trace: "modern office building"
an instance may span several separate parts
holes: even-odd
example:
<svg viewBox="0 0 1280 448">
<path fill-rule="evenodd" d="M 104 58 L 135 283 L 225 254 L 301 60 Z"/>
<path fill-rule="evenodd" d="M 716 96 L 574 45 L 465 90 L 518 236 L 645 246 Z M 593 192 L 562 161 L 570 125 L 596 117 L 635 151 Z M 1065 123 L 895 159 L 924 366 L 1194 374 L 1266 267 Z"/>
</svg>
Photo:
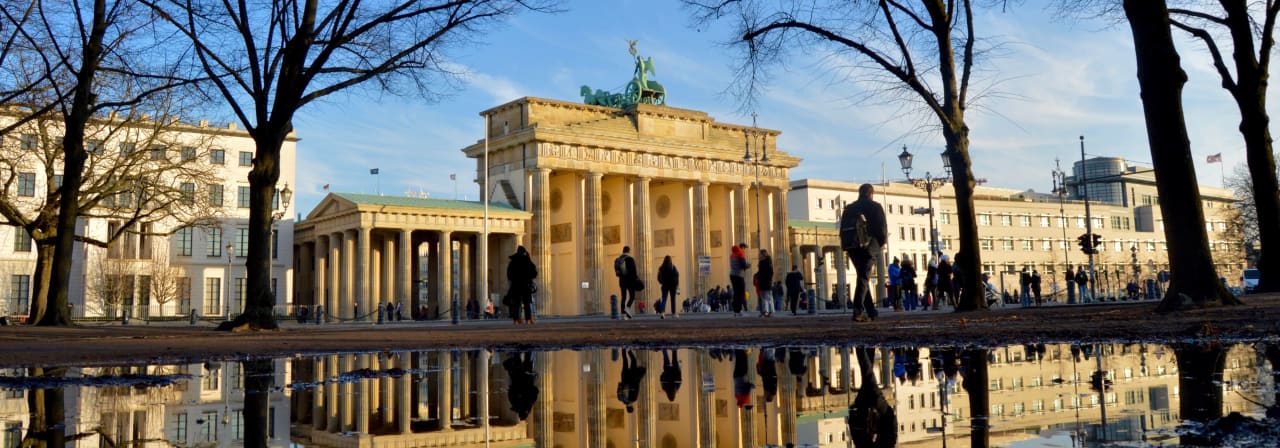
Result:
<svg viewBox="0 0 1280 448">
<path fill-rule="evenodd" d="M 116 317 L 127 311 L 134 318 L 187 315 L 193 311 L 205 318 L 229 318 L 243 309 L 245 284 L 244 258 L 247 254 L 249 203 L 248 174 L 253 164 L 255 147 L 250 135 L 233 124 L 213 127 L 208 122 L 188 123 L 169 118 L 154 120 L 144 116 L 128 119 L 114 115 L 92 122 L 85 138 L 89 153 L 81 202 L 85 209 L 76 229 L 87 241 L 76 243 L 69 287 L 69 303 L 73 317 Z M 48 192 L 62 183 L 60 156 L 61 122 L 36 121 L 7 135 L 0 144 L 5 161 L 14 161 L 3 197 L 24 220 L 40 219 L 40 210 L 58 210 Z M 290 137 L 282 149 L 271 252 L 272 264 L 271 282 L 279 312 L 286 313 L 292 294 L 293 191 L 297 139 Z M 24 316 L 29 310 L 39 247 L 24 228 L 10 225 L 0 227 L 0 278 L 4 315 Z M 12 114 L 0 117 L 12 123 Z"/>
</svg>

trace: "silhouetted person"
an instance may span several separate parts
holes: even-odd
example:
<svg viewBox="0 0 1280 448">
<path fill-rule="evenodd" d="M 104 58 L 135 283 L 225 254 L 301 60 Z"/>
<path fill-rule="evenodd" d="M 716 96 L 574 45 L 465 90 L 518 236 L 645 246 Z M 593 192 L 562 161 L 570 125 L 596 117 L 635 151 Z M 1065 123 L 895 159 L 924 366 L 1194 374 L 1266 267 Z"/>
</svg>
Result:
<svg viewBox="0 0 1280 448">
<path fill-rule="evenodd" d="M 519 352 L 511 354 L 502 364 L 510 377 L 510 384 L 508 388 L 508 396 L 512 411 L 518 414 L 520 420 L 527 420 L 533 405 L 536 401 L 539 391 L 536 385 L 536 373 L 533 368 L 532 358 L 530 352 Z"/>
<path fill-rule="evenodd" d="M 750 401 L 751 395 L 755 385 L 747 380 L 747 376 L 749 372 L 749 355 L 745 349 L 735 349 L 733 352 L 733 376 L 735 400 L 738 407 L 745 409 L 752 409 L 752 405 Z"/>
<path fill-rule="evenodd" d="M 674 349 L 663 349 L 663 369 L 660 378 L 661 387 L 666 394 L 669 400 L 673 402 L 682 383 L 682 376 L 681 367 L 678 358 L 678 350 Z"/>
<path fill-rule="evenodd" d="M 628 413 L 634 412 L 634 404 L 638 399 L 640 385 L 646 373 L 646 368 L 640 365 L 637 360 L 634 351 L 629 349 L 624 349 L 622 358 L 623 366 L 621 372 L 621 379 L 618 384 L 617 393 L 618 398 L 624 405 Z"/>
<path fill-rule="evenodd" d="M 885 448 L 897 446 L 897 421 L 895 412 L 881 392 L 873 374 L 872 362 L 874 355 L 872 348 L 858 347 L 856 349 L 862 383 L 853 402 L 849 407 L 848 422 L 850 437 L 856 448 Z"/>
<path fill-rule="evenodd" d="M 515 324 L 522 324 L 522 310 L 524 318 L 523 323 L 534 324 L 532 305 L 533 281 L 538 275 L 536 267 L 532 261 L 528 252 L 524 246 L 519 246 L 514 254 L 509 257 L 510 261 L 507 268 L 507 274 L 510 284 L 505 302 L 510 308 L 510 313 Z"/>
<path fill-rule="evenodd" d="M 772 402 L 777 395 L 778 383 L 777 371 L 775 354 L 774 349 L 762 348 L 760 352 L 756 367 L 757 373 L 760 376 L 764 392 L 764 399 L 766 403 Z"/>
</svg>

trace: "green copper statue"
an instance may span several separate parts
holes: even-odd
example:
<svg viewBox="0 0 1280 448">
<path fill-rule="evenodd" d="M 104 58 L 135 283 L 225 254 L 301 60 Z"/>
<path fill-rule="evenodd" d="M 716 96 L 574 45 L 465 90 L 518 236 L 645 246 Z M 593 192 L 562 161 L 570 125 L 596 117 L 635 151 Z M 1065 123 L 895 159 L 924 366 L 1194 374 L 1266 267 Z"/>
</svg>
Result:
<svg viewBox="0 0 1280 448">
<path fill-rule="evenodd" d="M 619 108 L 623 108 L 641 103 L 657 105 L 665 105 L 665 88 L 659 83 L 647 78 L 651 75 L 656 75 L 652 58 L 643 58 L 637 54 L 636 45 L 638 40 L 628 40 L 630 54 L 635 58 L 635 68 L 633 79 L 627 83 L 623 93 L 611 93 L 600 89 L 592 90 L 589 86 L 583 85 L 580 93 L 583 97 L 584 103 L 591 105 L 598 105 Z"/>
</svg>

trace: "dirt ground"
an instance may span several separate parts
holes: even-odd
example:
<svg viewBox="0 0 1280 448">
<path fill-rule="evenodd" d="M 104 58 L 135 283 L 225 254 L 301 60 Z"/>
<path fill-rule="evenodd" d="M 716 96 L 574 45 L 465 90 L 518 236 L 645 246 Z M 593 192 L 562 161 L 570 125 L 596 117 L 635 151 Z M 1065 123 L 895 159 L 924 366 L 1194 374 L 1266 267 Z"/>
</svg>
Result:
<svg viewBox="0 0 1280 448">
<path fill-rule="evenodd" d="M 655 315 L 639 315 L 633 320 L 612 320 L 605 316 L 541 319 L 534 325 L 514 325 L 509 320 L 465 321 L 456 326 L 446 322 L 399 322 L 381 325 L 366 323 L 306 325 L 283 321 L 281 330 L 240 333 L 217 332 L 211 322 L 193 326 L 180 322 L 82 325 L 62 328 L 0 326 L 0 367 L 67 366 L 150 363 L 285 356 L 303 353 L 458 348 L 569 348 L 628 345 L 639 346 L 745 344 L 995 345 L 1036 342 L 1072 342 L 1146 340 L 1185 340 L 1189 338 L 1253 339 L 1280 336 L 1280 294 L 1246 296 L 1244 306 L 1200 309 L 1170 314 L 1154 314 L 1154 302 L 996 309 L 989 312 L 958 313 L 943 311 L 917 312 L 882 311 L 878 321 L 853 323 L 848 314 L 827 313 L 795 316 L 780 312 L 774 318 L 738 317 L 726 313 L 682 315 L 679 319 L 659 320 Z"/>
</svg>

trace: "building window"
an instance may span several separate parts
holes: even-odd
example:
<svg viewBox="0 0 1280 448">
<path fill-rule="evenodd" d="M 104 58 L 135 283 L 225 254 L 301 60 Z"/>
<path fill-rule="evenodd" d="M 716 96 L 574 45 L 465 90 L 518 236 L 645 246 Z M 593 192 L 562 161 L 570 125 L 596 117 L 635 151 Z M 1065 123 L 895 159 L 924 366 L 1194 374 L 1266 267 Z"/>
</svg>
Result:
<svg viewBox="0 0 1280 448">
<path fill-rule="evenodd" d="M 165 147 L 156 145 L 149 148 L 149 158 L 152 160 L 163 160 L 166 158 L 165 155 L 166 150 Z"/>
<path fill-rule="evenodd" d="M 978 214 L 978 221 L 979 225 L 988 226 L 992 225 L 992 218 L 990 214 Z"/>
<path fill-rule="evenodd" d="M 1086 228 L 1086 221 L 1084 217 L 1078 217 L 1076 218 L 1077 224 L 1077 228 Z"/>
<path fill-rule="evenodd" d="M 980 248 L 983 250 L 993 250 L 993 240 L 989 239 L 980 239 Z"/>
<path fill-rule="evenodd" d="M 101 155 L 103 151 L 104 146 L 104 142 L 99 140 L 90 140 L 85 143 L 85 148 L 87 153 L 97 155 Z"/>
<path fill-rule="evenodd" d="M 279 233 L 278 229 L 272 229 L 272 238 L 271 242 L 272 246 L 272 259 L 279 259 Z"/>
<path fill-rule="evenodd" d="M 947 212 L 942 212 L 940 215 L 940 220 L 942 224 L 951 224 L 951 214 Z"/>
<path fill-rule="evenodd" d="M 816 208 L 819 209 L 823 208 L 822 207 L 822 202 L 823 202 L 822 198 L 817 198 L 817 204 Z"/>
<path fill-rule="evenodd" d="M 194 202 L 195 190 L 196 188 L 194 183 L 190 182 L 185 182 L 180 184 L 180 190 L 183 204 L 192 205 Z"/>
<path fill-rule="evenodd" d="M 34 134 L 22 134 L 20 137 L 20 146 L 21 150 L 26 151 L 34 151 L 38 149 L 38 136 Z"/>
<path fill-rule="evenodd" d="M 1150 242 L 1146 242 L 1146 251 L 1150 252 L 1154 252 L 1155 250 L 1155 244 L 1156 243 L 1148 241 Z"/>
<path fill-rule="evenodd" d="M 29 233 L 25 228 L 19 227 L 14 227 L 15 232 L 14 245 L 14 252 L 30 252 L 32 249 L 32 240 Z"/>
<path fill-rule="evenodd" d="M 174 440 L 177 445 L 184 446 L 186 445 L 187 433 L 187 426 L 188 422 L 186 413 L 179 413 L 174 415 Z"/>
<path fill-rule="evenodd" d="M 205 277 L 204 298 L 204 307 L 203 314 L 208 316 L 221 314 L 221 301 L 222 293 L 221 288 L 223 279 L 215 277 Z"/>
<path fill-rule="evenodd" d="M 215 207 L 222 207 L 224 204 L 224 186 L 220 184 L 209 184 L 208 197 L 209 205 Z"/>
<path fill-rule="evenodd" d="M 10 290 L 8 308 L 12 312 L 24 312 L 29 309 L 30 285 L 30 275 L 22 274 L 16 274 L 11 276 Z"/>
<path fill-rule="evenodd" d="M 1047 251 L 1053 250 L 1052 249 L 1052 240 L 1047 238 L 1042 240 L 1042 250 Z"/>
<path fill-rule="evenodd" d="M 953 240 L 949 238 L 942 240 L 942 250 L 952 250 L 953 248 Z"/>
<path fill-rule="evenodd" d="M 244 424 L 243 411 L 239 409 L 232 411 L 231 419 L 232 431 L 232 440 L 244 440 Z"/>
<path fill-rule="evenodd" d="M 225 165 L 225 150 L 221 149 L 213 149 L 210 153 L 210 163 L 216 165 Z"/>
<path fill-rule="evenodd" d="M 1012 218 L 1010 215 L 1004 214 L 1006 215 L 1001 215 L 1000 218 L 1002 226 L 1011 226 L 1012 224 Z"/>
<path fill-rule="evenodd" d="M 1020 226 L 1025 227 L 1030 227 L 1031 225 L 1031 216 L 1027 215 L 1023 215 L 1019 217 L 1020 219 Z"/>
<path fill-rule="evenodd" d="M 1022 249 L 1025 251 L 1030 251 L 1034 250 L 1033 247 L 1033 240 L 1029 239 L 1025 239 L 1023 240 L 1022 241 Z"/>
<path fill-rule="evenodd" d="M 247 167 L 252 166 L 253 162 L 253 153 L 246 151 L 239 151 L 239 166 L 243 167 Z"/>
<path fill-rule="evenodd" d="M 178 309 L 179 313 L 185 315 L 190 313 L 192 293 L 192 278 L 183 276 L 178 278 Z"/>
<path fill-rule="evenodd" d="M 1014 248 L 1013 240 L 1011 239 L 1003 239 L 1002 242 L 1002 249 L 1006 251 L 1012 251 Z"/>
<path fill-rule="evenodd" d="M 247 249 L 249 245 L 249 228 L 237 228 L 236 242 L 234 248 L 236 257 L 247 257 Z"/>
<path fill-rule="evenodd" d="M 181 256 L 191 256 L 193 248 L 193 229 L 189 227 L 184 227 L 177 230 L 175 234 L 176 244 L 176 255 Z"/>
<path fill-rule="evenodd" d="M 272 277 L 270 280 L 271 287 L 271 291 L 273 299 L 278 297 L 277 288 L 277 278 Z"/>
<path fill-rule="evenodd" d="M 202 413 L 201 419 L 203 422 L 200 428 L 200 439 L 196 442 L 217 442 L 217 438 L 216 423 L 219 419 L 216 411 L 207 411 Z"/>
<path fill-rule="evenodd" d="M 1040 216 L 1040 226 L 1043 227 L 1050 227 L 1050 218 L 1046 215 L 1042 216 Z"/>
<path fill-rule="evenodd" d="M 231 304 L 233 309 L 242 312 L 245 304 L 246 284 L 246 279 L 242 277 L 234 278 L 234 302 Z"/>
<path fill-rule="evenodd" d="M 136 144 L 129 142 L 123 142 L 119 144 L 120 158 L 127 158 L 136 152 Z"/>
<path fill-rule="evenodd" d="M 207 256 L 212 257 L 221 257 L 222 253 L 222 228 L 212 227 L 207 229 L 206 235 L 207 245 Z"/>
<path fill-rule="evenodd" d="M 182 147 L 180 152 L 181 154 L 181 161 L 186 162 L 194 161 L 197 156 L 197 149 L 194 147 Z"/>
<path fill-rule="evenodd" d="M 23 172 L 18 174 L 17 191 L 17 195 L 21 197 L 35 197 L 35 173 L 31 172 Z"/>
<path fill-rule="evenodd" d="M 250 192 L 251 190 L 249 186 L 238 186 L 238 208 L 250 208 L 250 199 L 251 195 Z"/>
<path fill-rule="evenodd" d="M 54 174 L 52 178 L 52 184 L 51 188 L 56 189 L 61 188 L 64 179 L 64 175 L 60 174 Z"/>
</svg>

